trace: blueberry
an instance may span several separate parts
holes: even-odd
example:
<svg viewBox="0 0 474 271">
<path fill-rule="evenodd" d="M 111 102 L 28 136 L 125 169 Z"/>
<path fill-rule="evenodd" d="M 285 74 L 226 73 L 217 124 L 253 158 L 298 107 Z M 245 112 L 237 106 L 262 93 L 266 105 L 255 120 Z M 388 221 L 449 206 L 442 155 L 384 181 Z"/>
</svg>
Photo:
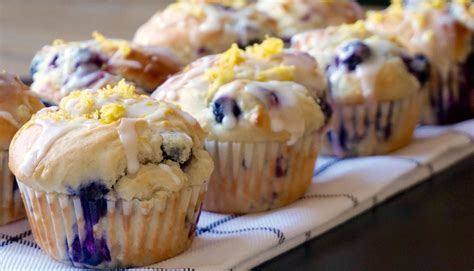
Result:
<svg viewBox="0 0 474 271">
<path fill-rule="evenodd" d="M 79 236 L 76 234 L 70 248 L 68 248 L 67 238 L 66 241 L 66 246 L 68 249 L 68 253 L 69 257 L 72 262 L 80 262 L 82 257 L 82 250 L 81 243 L 79 239 Z"/>
<path fill-rule="evenodd" d="M 192 148 L 193 144 L 192 139 L 188 136 L 182 133 L 172 132 L 168 133 L 162 133 L 163 142 L 161 148 L 163 155 L 164 159 L 172 160 L 179 163 L 183 165 L 191 159 L 192 153 Z"/>
<path fill-rule="evenodd" d="M 288 167 L 286 159 L 283 156 L 279 155 L 276 160 L 275 172 L 275 176 L 279 178 L 282 177 L 286 176 L 288 168 L 287 170 L 287 166 Z"/>
<path fill-rule="evenodd" d="M 38 72 L 38 67 L 42 60 L 42 58 L 38 56 L 35 56 L 32 61 L 30 68 L 30 75 L 33 76 Z"/>
<path fill-rule="evenodd" d="M 100 240 L 95 240 L 94 233 L 94 225 L 98 223 L 101 217 L 105 216 L 107 213 L 107 201 L 105 197 L 109 190 L 106 186 L 101 183 L 96 181 L 91 182 L 83 185 L 81 185 L 77 191 L 70 189 L 73 196 L 78 196 L 80 200 L 85 224 L 84 226 L 86 234 L 84 240 L 80 241 L 77 233 L 71 245 L 70 258 L 73 262 L 88 264 L 95 267 L 104 261 L 110 261 L 110 253 L 104 237 Z"/>
<path fill-rule="evenodd" d="M 413 74 L 419 81 L 421 85 L 424 85 L 428 80 L 430 76 L 430 68 L 431 66 L 428 59 L 423 55 L 419 54 L 418 54 L 413 57 L 414 58 L 407 56 L 402 56 L 402 58 L 409 72 Z"/>
<path fill-rule="evenodd" d="M 244 49 L 249 46 L 256 44 L 259 44 L 263 41 L 260 39 L 252 39 L 250 40 L 239 40 L 238 42 L 238 46 L 240 49 Z"/>
<path fill-rule="evenodd" d="M 224 5 L 220 3 L 212 3 L 211 5 L 220 9 L 226 11 L 234 12 L 236 10 L 232 7 L 227 5 Z"/>
<path fill-rule="evenodd" d="M 233 114 L 233 116 L 237 118 L 243 113 L 235 100 L 235 99 L 228 97 L 221 97 L 212 103 L 212 111 L 214 115 L 215 119 L 217 123 L 222 123 L 223 119 L 226 114 Z"/>
<path fill-rule="evenodd" d="M 78 235 L 76 234 L 72 243 L 70 251 L 68 253 L 70 260 L 74 263 L 79 263 L 86 264 L 90 266 L 97 266 L 103 262 L 107 262 L 111 260 L 110 251 L 107 245 L 106 239 L 103 236 L 101 239 L 97 240 L 94 239 L 92 228 L 86 230 L 86 234 L 85 239 L 81 242 Z M 67 246 L 67 240 L 66 242 L 66 248 Z"/>
<path fill-rule="evenodd" d="M 392 135 L 392 117 L 394 109 L 394 102 L 390 102 L 388 106 L 388 110 L 386 116 L 383 116 L 382 112 L 382 108 L 380 107 L 377 108 L 376 115 L 375 123 L 376 131 L 377 136 L 380 141 L 387 141 Z"/>
<path fill-rule="evenodd" d="M 342 64 L 346 66 L 349 71 L 354 71 L 358 65 L 368 59 L 371 55 L 371 49 L 364 43 L 360 41 L 354 41 L 347 44 L 343 47 L 339 53 L 339 55 L 336 59 L 337 64 Z"/>
<path fill-rule="evenodd" d="M 279 105 L 280 103 L 278 96 L 273 92 L 270 92 L 268 96 L 269 103 L 270 107 L 275 107 Z"/>
<path fill-rule="evenodd" d="M 248 169 L 248 167 L 246 163 L 246 161 L 244 158 L 241 162 L 241 165 L 243 169 Z"/>
<path fill-rule="evenodd" d="M 206 55 L 211 53 L 211 52 L 207 47 L 201 46 L 203 47 L 199 47 L 197 51 L 197 54 L 200 56 Z"/>
<path fill-rule="evenodd" d="M 43 106 L 48 107 L 54 106 L 57 105 L 53 103 L 43 99 L 41 99 L 41 102 L 45 105 Z"/>
<path fill-rule="evenodd" d="M 101 57 L 98 53 L 94 52 L 87 48 L 79 48 L 76 54 L 75 63 L 75 67 L 76 69 L 81 66 L 87 66 L 89 70 L 96 70 L 100 68 L 101 68 L 104 63 L 103 59 Z"/>
<path fill-rule="evenodd" d="M 53 58 L 48 65 L 49 68 L 57 68 L 58 64 L 57 63 L 58 58 L 59 58 L 57 54 L 55 54 Z"/>
<path fill-rule="evenodd" d="M 107 201 L 105 197 L 109 190 L 106 186 L 101 183 L 93 181 L 85 185 L 81 185 L 77 193 L 73 193 L 73 195 L 78 196 L 80 200 L 84 218 L 87 225 L 93 225 L 97 224 L 100 218 L 106 215 L 107 211 Z"/>
<path fill-rule="evenodd" d="M 277 192 L 273 191 L 272 194 L 272 199 L 275 200 L 279 197 L 279 194 Z"/>
<path fill-rule="evenodd" d="M 308 20 L 312 17 L 312 13 L 311 12 L 307 12 L 302 18 L 301 16 L 301 21 L 304 22 L 310 21 Z"/>
<path fill-rule="evenodd" d="M 19 190 L 18 184 L 16 180 L 16 178 L 15 180 L 12 176 L 13 181 L 12 179 L 13 183 L 12 191 L 13 193 L 18 190 Z"/>
<path fill-rule="evenodd" d="M 287 47 L 291 45 L 291 37 L 281 37 L 281 38 L 285 45 L 285 47 Z"/>
<path fill-rule="evenodd" d="M 320 108 L 323 113 L 325 117 L 325 123 L 326 125 L 329 121 L 331 117 L 333 112 L 332 108 L 325 97 L 321 97 L 316 99 L 316 103 L 320 106 Z"/>
</svg>

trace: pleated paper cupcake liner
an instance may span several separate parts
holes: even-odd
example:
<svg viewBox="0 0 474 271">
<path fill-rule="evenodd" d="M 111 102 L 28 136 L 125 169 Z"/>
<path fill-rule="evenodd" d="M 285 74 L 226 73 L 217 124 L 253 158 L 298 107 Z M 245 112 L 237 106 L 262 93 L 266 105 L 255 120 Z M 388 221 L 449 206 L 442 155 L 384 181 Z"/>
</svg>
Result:
<svg viewBox="0 0 474 271">
<path fill-rule="evenodd" d="M 323 141 L 321 153 L 325 155 L 332 155 L 340 157 L 362 156 L 371 155 L 385 154 L 400 148 L 408 144 L 411 140 L 414 131 L 420 119 L 421 110 L 426 99 L 426 91 L 421 91 L 420 93 L 411 97 L 388 102 L 360 104 L 356 105 L 333 104 L 333 113 L 331 127 L 327 135 Z"/>
<path fill-rule="evenodd" d="M 461 65 L 457 65 L 450 69 L 445 79 L 437 70 L 432 70 L 431 80 L 429 82 L 429 102 L 423 115 L 422 122 L 425 124 L 435 124 L 442 125 L 455 123 L 469 119 L 474 116 L 474 85 L 472 72 L 474 72 L 474 55 L 471 55 L 466 63 Z"/>
<path fill-rule="evenodd" d="M 78 267 L 91 268 L 136 267 L 150 265 L 174 256 L 188 248 L 193 240 L 207 184 L 185 188 L 181 191 L 162 198 L 158 198 L 147 201 L 115 199 L 108 195 L 95 200 L 85 200 L 79 196 L 73 196 L 64 194 L 40 192 L 18 181 L 19 185 L 27 210 L 28 219 L 35 239 L 39 246 L 49 255 L 58 261 Z"/>
<path fill-rule="evenodd" d="M 25 211 L 23 205 L 18 187 L 15 180 L 14 176 L 9 169 L 8 164 L 8 159 L 9 155 L 8 151 L 1 151 L 0 154 L 0 226 L 17 220 L 26 217 Z"/>
<path fill-rule="evenodd" d="M 204 210 L 222 213 L 251 213 L 269 210 L 287 205 L 302 197 L 311 183 L 313 172 L 320 145 L 320 135 L 315 133 L 302 138 L 292 145 L 288 145 L 287 142 L 269 142 L 255 143 L 229 142 L 214 140 L 207 140 L 205 146 L 215 162 L 215 167 L 204 202 Z"/>
</svg>

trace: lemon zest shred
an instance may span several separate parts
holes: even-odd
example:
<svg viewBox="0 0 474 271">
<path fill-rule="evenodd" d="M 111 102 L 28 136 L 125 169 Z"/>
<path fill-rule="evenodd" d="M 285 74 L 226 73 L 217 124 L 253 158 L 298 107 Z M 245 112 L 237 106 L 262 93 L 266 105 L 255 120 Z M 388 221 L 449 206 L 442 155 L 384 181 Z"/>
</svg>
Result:
<svg viewBox="0 0 474 271">
<path fill-rule="evenodd" d="M 131 53 L 131 49 L 127 41 L 123 40 L 116 40 L 112 41 L 112 40 L 106 38 L 104 35 L 97 31 L 92 32 L 92 37 L 105 49 L 103 50 L 108 50 L 112 51 L 117 50 L 124 56 L 127 56 Z"/>
<path fill-rule="evenodd" d="M 281 52 L 284 47 L 284 43 L 281 39 L 270 37 L 272 38 L 268 37 L 260 44 L 256 44 L 251 46 L 246 47 L 246 52 L 258 58 L 265 59 L 267 59 Z"/>
<path fill-rule="evenodd" d="M 234 43 L 229 49 L 220 56 L 216 64 L 217 64 L 215 68 L 209 69 L 206 73 L 207 80 L 211 83 L 206 96 L 206 101 L 209 102 L 212 98 L 217 90 L 220 86 L 230 82 L 234 79 L 234 67 L 240 64 L 245 61 L 242 55 L 242 50 L 238 48 L 237 44 Z"/>
<path fill-rule="evenodd" d="M 100 122 L 104 124 L 109 124 L 116 121 L 120 119 L 126 114 L 126 110 L 124 106 L 122 104 L 110 103 L 102 106 L 99 111 L 100 115 Z"/>
<path fill-rule="evenodd" d="M 65 41 L 61 39 L 55 39 L 52 44 L 54 46 L 59 46 L 65 44 Z"/>
</svg>

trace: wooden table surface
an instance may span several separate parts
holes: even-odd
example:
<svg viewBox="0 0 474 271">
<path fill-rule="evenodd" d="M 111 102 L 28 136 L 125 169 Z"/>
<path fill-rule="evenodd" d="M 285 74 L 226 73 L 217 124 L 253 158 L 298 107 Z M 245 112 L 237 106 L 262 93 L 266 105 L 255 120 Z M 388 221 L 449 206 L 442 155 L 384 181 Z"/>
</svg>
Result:
<svg viewBox="0 0 474 271">
<path fill-rule="evenodd" d="M 35 53 L 44 45 L 49 44 L 55 39 L 59 38 L 68 41 L 90 39 L 92 31 L 96 30 L 109 37 L 131 39 L 136 29 L 158 10 L 167 5 L 172 0 L 0 0 L 0 70 L 4 70 L 24 76 L 28 74 L 30 62 Z"/>
</svg>

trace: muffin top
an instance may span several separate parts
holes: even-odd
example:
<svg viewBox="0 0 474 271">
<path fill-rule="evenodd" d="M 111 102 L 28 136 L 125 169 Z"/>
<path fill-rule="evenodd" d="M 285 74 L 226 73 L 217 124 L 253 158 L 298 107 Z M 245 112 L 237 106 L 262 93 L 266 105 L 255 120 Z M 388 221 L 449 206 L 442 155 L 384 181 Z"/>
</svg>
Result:
<svg viewBox="0 0 474 271">
<path fill-rule="evenodd" d="M 276 23 L 268 16 L 256 10 L 253 5 L 236 9 L 230 6 L 212 3 L 205 3 L 208 1 L 186 1 L 174 3 L 170 5 L 164 10 L 157 13 L 147 22 L 138 29 L 133 40 L 141 45 L 160 46 L 173 49 L 181 58 L 185 63 L 189 63 L 194 60 L 200 57 L 225 51 L 233 43 L 238 43 L 241 47 L 261 41 L 267 34 L 272 35 L 276 32 Z"/>
<path fill-rule="evenodd" d="M 23 84 L 17 76 L 4 72 L 0 72 L 0 151 L 4 151 L 8 150 L 11 141 L 14 135 L 21 126 L 29 120 L 34 113 L 44 107 L 40 100 Z"/>
<path fill-rule="evenodd" d="M 135 87 L 122 81 L 114 87 L 108 86 L 97 91 L 89 90 L 75 91 L 62 100 L 59 107 L 49 107 L 38 112 L 15 136 L 10 147 L 10 168 L 19 180 L 39 191 L 75 194 L 89 186 L 102 187 L 107 191 L 113 191 L 118 198 L 147 200 L 174 192 L 191 185 L 200 185 L 209 178 L 213 168 L 212 160 L 203 149 L 203 133 L 197 122 L 189 115 L 171 104 L 155 100 L 145 95 L 140 95 L 135 92 Z"/>
<path fill-rule="evenodd" d="M 366 30 L 362 22 L 352 25 L 346 25 L 307 32 L 296 36 L 292 45 L 296 48 L 309 53 L 326 66 L 326 77 L 329 83 L 329 90 L 330 96 L 334 101 L 349 104 L 363 103 L 369 101 L 388 101 L 408 97 L 416 93 L 428 79 L 430 66 L 426 58 L 420 55 L 412 57 L 395 42 L 373 34 Z"/>
<path fill-rule="evenodd" d="M 180 68 L 180 62 L 171 50 L 163 48 L 151 48 L 132 44 L 124 40 L 107 39 L 99 33 L 93 32 L 94 40 L 67 43 L 59 40 L 50 45 L 44 47 L 37 53 L 32 62 L 30 72 L 33 78 L 32 90 L 51 102 L 59 103 L 60 99 L 68 95 L 73 90 L 86 88 L 97 89 L 109 84 L 116 83 L 123 78 L 135 84 L 143 91 L 153 90 L 171 74 L 176 73 Z"/>
<path fill-rule="evenodd" d="M 291 40 L 291 48 L 303 51 L 308 53 L 315 58 L 322 69 L 326 69 L 333 59 L 334 58 L 337 46 L 346 41 L 356 39 L 366 39 L 373 35 L 367 30 L 362 21 L 359 21 L 353 24 L 345 24 L 338 26 L 329 27 L 322 29 L 308 31 L 295 35 Z"/>
<path fill-rule="evenodd" d="M 256 5 L 259 10 L 267 13 L 278 22 L 278 31 L 280 37 L 287 39 L 300 32 L 308 30 L 347 23 L 352 23 L 363 18 L 363 13 L 361 8 L 356 1 L 350 0 L 328 0 L 324 1 L 304 0 L 258 0 Z"/>
<path fill-rule="evenodd" d="M 404 0 L 403 2 L 404 6 L 408 8 L 421 9 L 425 8 L 426 9 L 434 8 L 441 9 L 449 9 L 451 14 L 460 22 L 472 31 L 474 30 L 474 3 L 470 0 L 454 0 L 450 1 L 446 0 Z"/>
<path fill-rule="evenodd" d="M 401 0 L 394 1 L 390 7 L 383 11 L 372 11 L 367 13 L 367 28 L 381 35 L 396 39 L 411 51 L 415 53 L 422 53 L 427 56 L 434 65 L 440 69 L 442 75 L 447 75 L 450 68 L 455 64 L 465 60 L 470 49 L 470 38 L 469 31 L 452 16 L 442 1 L 427 2 L 419 7 L 404 8 Z"/>
<path fill-rule="evenodd" d="M 320 130 L 327 120 L 328 109 L 325 103 L 324 96 L 326 85 L 322 74 L 313 58 L 305 53 L 283 49 L 283 41 L 275 38 L 269 38 L 259 45 L 250 46 L 245 50 L 241 50 L 235 44 L 223 54 L 208 56 L 193 62 L 180 73 L 172 77 L 155 91 L 152 96 L 161 99 L 165 99 L 178 104 L 185 110 L 197 118 L 201 125 L 209 134 L 209 138 L 227 141 L 249 142 L 276 141 L 289 141 L 290 145 L 304 135 Z"/>
</svg>

